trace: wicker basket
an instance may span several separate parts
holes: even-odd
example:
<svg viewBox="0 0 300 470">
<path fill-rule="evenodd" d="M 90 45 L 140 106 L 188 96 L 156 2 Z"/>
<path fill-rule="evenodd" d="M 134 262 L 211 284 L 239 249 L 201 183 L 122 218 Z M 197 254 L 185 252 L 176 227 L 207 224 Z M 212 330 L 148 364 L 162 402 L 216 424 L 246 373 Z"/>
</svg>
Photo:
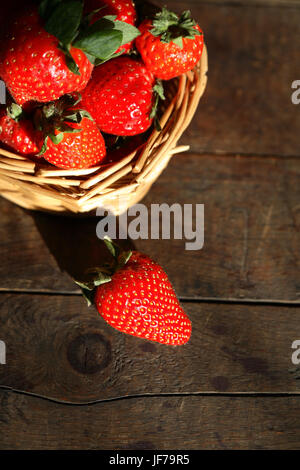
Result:
<svg viewBox="0 0 300 470">
<path fill-rule="evenodd" d="M 177 146 L 178 141 L 192 120 L 200 99 L 205 89 L 207 80 L 207 52 L 205 46 L 202 57 L 197 67 L 192 71 L 169 83 L 167 91 L 167 103 L 160 119 L 161 131 L 154 130 L 143 146 L 138 148 L 116 162 L 84 170 L 62 170 L 54 167 L 43 160 L 37 163 L 23 157 L 0 148 L 0 194 L 7 199 L 27 209 L 51 212 L 74 213 L 86 213 L 94 211 L 98 207 L 107 208 L 117 216 L 141 200 L 167 165 L 172 156 L 188 150 L 189 146 Z"/>
</svg>

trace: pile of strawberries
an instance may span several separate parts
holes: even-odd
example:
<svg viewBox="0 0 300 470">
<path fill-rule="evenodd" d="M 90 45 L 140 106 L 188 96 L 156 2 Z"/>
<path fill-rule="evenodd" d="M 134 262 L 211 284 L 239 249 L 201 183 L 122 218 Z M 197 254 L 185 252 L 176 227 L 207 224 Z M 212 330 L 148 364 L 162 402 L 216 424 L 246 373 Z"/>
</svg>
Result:
<svg viewBox="0 0 300 470">
<path fill-rule="evenodd" d="M 203 46 L 203 35 L 201 29 L 191 17 L 189 12 L 184 12 L 180 17 L 164 8 L 151 18 L 139 18 L 133 2 L 128 0 L 43 0 L 24 6 L 20 0 L 11 0 L 10 5 L 2 5 L 0 36 L 0 77 L 5 83 L 10 94 L 8 105 L 0 107 L 0 141 L 13 150 L 30 158 L 43 158 L 57 167 L 68 169 L 80 169 L 94 166 L 105 159 L 111 136 L 134 136 L 146 132 L 152 125 L 155 118 L 159 98 L 163 98 L 163 80 L 169 80 L 193 69 L 201 57 Z"/>
<path fill-rule="evenodd" d="M 193 69 L 201 57 L 203 46 L 203 35 L 199 26 L 192 20 L 189 12 L 184 12 L 180 17 L 164 8 L 152 17 L 139 19 L 134 5 L 131 0 L 43 0 L 24 6 L 21 0 L 12 0 L 0 6 L 0 75 L 10 93 L 8 106 L 0 106 L 0 141 L 17 152 L 30 158 L 43 158 L 57 167 L 68 169 L 80 169 L 94 166 L 105 159 L 112 136 L 130 137 L 145 133 L 152 126 L 156 114 L 159 98 L 164 99 L 163 81 L 172 79 Z M 106 238 L 105 242 L 113 257 L 111 265 L 92 270 L 85 281 L 78 283 L 89 302 L 93 301 L 104 319 L 113 327 L 128 334 L 169 345 L 184 345 L 191 337 L 191 322 L 181 307 L 166 274 L 161 267 L 147 256 L 137 252 L 123 252 L 110 240 Z"/>
</svg>

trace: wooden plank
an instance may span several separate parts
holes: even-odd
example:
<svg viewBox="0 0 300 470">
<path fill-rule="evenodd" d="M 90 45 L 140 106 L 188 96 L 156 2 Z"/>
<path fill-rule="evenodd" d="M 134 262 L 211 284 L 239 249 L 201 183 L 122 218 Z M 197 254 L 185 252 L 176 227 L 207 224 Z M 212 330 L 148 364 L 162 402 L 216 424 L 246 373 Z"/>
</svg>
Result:
<svg viewBox="0 0 300 470">
<path fill-rule="evenodd" d="M 300 192 L 299 177 L 300 169 L 296 159 L 277 159 L 221 157 L 201 157 L 194 155 L 183 155 L 174 159 L 143 201 L 149 210 L 151 203 L 205 204 L 205 245 L 201 251 L 186 251 L 184 240 L 139 240 L 126 245 L 146 252 L 164 266 L 179 296 L 183 298 L 193 298 L 242 299 L 299 302 L 300 285 L 299 280 L 299 208 Z M 57 292 L 76 292 L 76 287 L 70 277 L 76 277 L 87 268 L 101 262 L 105 257 L 102 243 L 97 239 L 96 232 L 97 218 L 66 218 L 44 214 L 27 212 L 1 199 L 0 204 L 1 217 L 0 230 L 0 288 Z"/>
<path fill-rule="evenodd" d="M 202 157 L 183 155 L 174 159 L 167 170 L 146 198 L 147 207 L 152 203 L 158 203 L 205 204 L 205 247 L 199 251 L 185 251 L 185 242 L 175 240 L 145 241 L 135 243 L 139 250 L 146 251 L 161 263 L 167 270 L 179 296 L 194 298 L 202 298 L 286 300 L 299 301 L 299 252 L 300 238 L 299 234 L 300 168 L 297 160 L 250 158 Z"/>
<path fill-rule="evenodd" d="M 1 436 L 0 449 L 24 449 L 45 450 L 68 449 L 102 450 L 187 449 L 280 449 L 287 450 L 300 448 L 300 399 L 293 397 L 284 398 L 280 397 L 251 398 L 223 397 L 147 397 L 99 404 L 91 406 L 71 407 L 29 397 L 0 391 L 0 408 Z"/>
<path fill-rule="evenodd" d="M 182 140 L 182 144 L 189 143 L 193 151 L 207 153 L 229 153 L 283 155 L 300 156 L 300 143 L 298 138 L 300 131 L 299 107 L 291 103 L 291 83 L 300 78 L 300 63 L 298 59 L 300 44 L 299 26 L 300 20 L 299 2 L 289 8 L 262 6 L 257 7 L 250 1 L 235 4 L 220 2 L 201 2 L 194 0 L 187 2 L 174 0 L 169 4 L 180 11 L 190 8 L 204 30 L 207 44 L 209 61 L 208 86 L 192 124 Z"/>
<path fill-rule="evenodd" d="M 16 295 L 2 294 L 0 298 L 0 310 L 1 314 L 0 337 L 6 344 L 7 352 L 6 365 L 0 366 L 0 385 L 73 403 L 82 403 L 125 396 L 168 393 L 198 393 L 203 392 L 250 393 L 254 392 L 273 393 L 291 392 L 300 394 L 300 383 L 297 379 L 297 372 L 291 361 L 292 350 L 291 345 L 299 336 L 299 308 L 191 303 L 182 304 L 193 322 L 193 332 L 191 341 L 183 347 L 169 347 L 122 334 L 105 323 L 94 308 L 88 309 L 83 299 L 70 296 L 60 296 Z"/>
</svg>

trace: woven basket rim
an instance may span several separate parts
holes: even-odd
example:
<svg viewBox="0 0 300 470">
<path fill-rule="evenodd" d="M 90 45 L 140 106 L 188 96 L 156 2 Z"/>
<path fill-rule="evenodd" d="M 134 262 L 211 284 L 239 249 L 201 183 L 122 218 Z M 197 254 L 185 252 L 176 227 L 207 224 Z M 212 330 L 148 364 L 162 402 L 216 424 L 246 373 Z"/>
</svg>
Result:
<svg viewBox="0 0 300 470">
<path fill-rule="evenodd" d="M 63 213 L 86 213 L 93 212 L 99 206 L 109 209 L 117 215 L 123 212 L 141 200 L 164 169 L 173 155 L 189 150 L 189 146 L 177 145 L 178 141 L 189 125 L 195 113 L 201 97 L 206 87 L 208 66 L 206 45 L 204 45 L 202 57 L 195 69 L 181 76 L 171 84 L 169 104 L 165 110 L 160 120 L 161 131 L 153 130 L 148 139 L 142 147 L 133 151 L 118 161 L 113 163 L 82 170 L 61 170 L 44 161 L 36 162 L 0 147 L 0 194 L 7 199 L 27 209 Z"/>
</svg>

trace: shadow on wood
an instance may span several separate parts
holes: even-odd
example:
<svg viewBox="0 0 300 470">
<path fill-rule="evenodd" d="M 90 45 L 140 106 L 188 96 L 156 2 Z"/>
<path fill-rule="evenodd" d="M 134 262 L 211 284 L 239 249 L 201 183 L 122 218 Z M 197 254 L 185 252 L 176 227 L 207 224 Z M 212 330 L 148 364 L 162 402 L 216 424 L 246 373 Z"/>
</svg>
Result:
<svg viewBox="0 0 300 470">
<path fill-rule="evenodd" d="M 81 280 L 87 269 L 102 265 L 112 259 L 103 241 L 98 238 L 96 232 L 96 227 L 101 218 L 97 217 L 83 218 L 73 217 L 65 217 L 48 214 L 31 212 L 31 215 L 37 228 L 51 253 L 55 259 L 61 271 L 68 273 L 72 278 Z M 122 240 L 117 243 L 124 249 L 134 249 L 134 245 L 128 240 Z"/>
</svg>

